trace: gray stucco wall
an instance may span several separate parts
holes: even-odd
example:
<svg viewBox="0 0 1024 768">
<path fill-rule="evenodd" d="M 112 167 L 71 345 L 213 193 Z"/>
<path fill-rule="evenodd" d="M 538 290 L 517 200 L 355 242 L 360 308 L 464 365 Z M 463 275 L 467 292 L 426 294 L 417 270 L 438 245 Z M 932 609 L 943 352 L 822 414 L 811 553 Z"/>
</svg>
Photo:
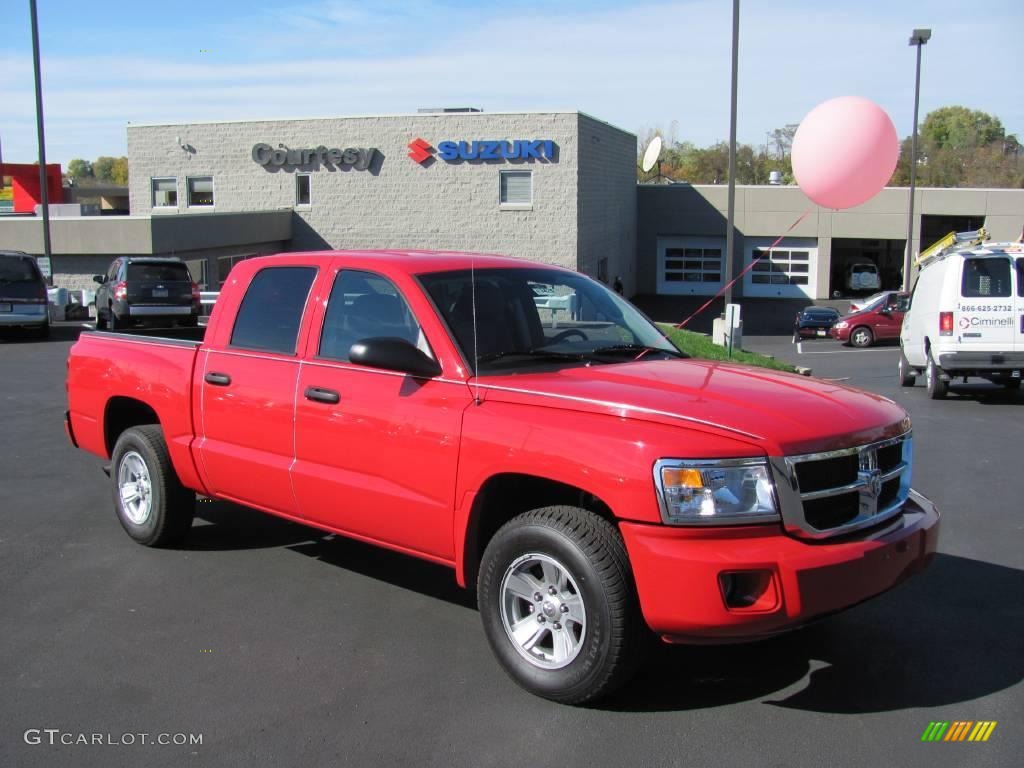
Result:
<svg viewBox="0 0 1024 768">
<path fill-rule="evenodd" d="M 495 252 L 577 268 L 579 113 L 470 113 L 138 126 L 128 126 L 130 208 L 134 214 L 193 213 L 187 206 L 186 177 L 214 176 L 215 211 L 295 210 L 291 250 L 322 248 L 425 248 Z M 436 148 L 440 141 L 551 139 L 558 145 L 557 161 L 539 159 L 447 162 L 435 158 L 422 165 L 408 158 L 410 140 L 422 138 Z M 257 142 L 296 149 L 325 147 L 376 147 L 381 155 L 369 170 L 357 170 L 349 166 L 263 167 L 252 159 L 252 149 Z M 499 171 L 505 169 L 533 170 L 533 204 L 524 210 L 499 207 Z M 167 176 L 177 178 L 178 209 L 152 209 L 150 179 Z M 295 207 L 295 172 L 311 172 L 311 205 Z M 628 230 L 618 237 L 626 243 Z"/>
<path fill-rule="evenodd" d="M 579 269 L 592 276 L 598 276 L 598 263 L 607 258 L 608 268 L 607 282 L 610 287 L 617 276 L 621 276 L 627 297 L 635 292 L 636 280 L 636 145 L 636 136 L 586 115 L 580 115 L 579 128 L 578 238 Z"/>
<path fill-rule="evenodd" d="M 907 232 L 907 207 L 910 191 L 906 188 L 886 188 L 861 206 L 842 211 L 824 209 L 811 202 L 797 186 L 737 186 L 736 191 L 734 276 L 742 269 L 746 238 L 776 238 L 785 233 L 791 238 L 816 238 L 818 251 L 814 298 L 828 298 L 833 238 L 905 240 Z M 727 187 L 723 185 L 694 186 L 678 183 L 674 185 L 642 185 L 638 187 L 637 256 L 638 294 L 657 293 L 658 238 L 678 236 L 726 236 Z M 916 189 L 913 252 L 920 251 L 921 216 L 937 215 L 981 218 L 993 240 L 1017 240 L 1024 225 L 1024 190 L 952 189 Z M 743 281 L 738 281 L 733 291 L 742 296 Z M 808 214 L 794 226 L 805 210 Z"/>
</svg>

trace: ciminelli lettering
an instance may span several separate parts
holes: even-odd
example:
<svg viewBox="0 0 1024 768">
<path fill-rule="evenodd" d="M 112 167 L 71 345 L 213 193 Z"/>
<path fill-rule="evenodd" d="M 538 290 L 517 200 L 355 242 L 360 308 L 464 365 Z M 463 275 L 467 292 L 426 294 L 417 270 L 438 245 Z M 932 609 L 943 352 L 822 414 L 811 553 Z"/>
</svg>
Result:
<svg viewBox="0 0 1024 768">
<path fill-rule="evenodd" d="M 356 170 L 366 170 L 370 168 L 379 150 L 375 148 L 332 148 L 322 145 L 312 148 L 294 149 L 279 143 L 277 148 L 265 143 L 258 143 L 253 146 L 251 155 L 254 162 L 262 166 L 287 167 L 301 168 L 314 165 L 325 166 L 350 166 Z"/>
</svg>

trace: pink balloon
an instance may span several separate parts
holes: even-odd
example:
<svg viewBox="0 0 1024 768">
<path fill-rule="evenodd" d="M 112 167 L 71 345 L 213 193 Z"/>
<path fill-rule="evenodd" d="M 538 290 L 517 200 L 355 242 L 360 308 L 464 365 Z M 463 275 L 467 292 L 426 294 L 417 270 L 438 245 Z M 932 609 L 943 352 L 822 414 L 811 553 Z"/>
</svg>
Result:
<svg viewBox="0 0 1024 768">
<path fill-rule="evenodd" d="M 879 192 L 891 178 L 898 159 L 899 143 L 894 125 L 885 111 L 868 99 L 848 96 L 828 100 L 815 107 L 802 121 L 794 137 L 791 156 L 794 175 L 802 191 L 818 205 L 833 209 L 844 209 L 862 204 Z"/>
</svg>

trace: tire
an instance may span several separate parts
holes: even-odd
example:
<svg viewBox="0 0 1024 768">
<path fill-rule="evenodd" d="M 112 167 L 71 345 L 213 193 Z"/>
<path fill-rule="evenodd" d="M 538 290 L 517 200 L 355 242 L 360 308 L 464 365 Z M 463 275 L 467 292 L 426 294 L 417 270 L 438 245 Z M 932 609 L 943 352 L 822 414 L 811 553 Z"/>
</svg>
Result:
<svg viewBox="0 0 1024 768">
<path fill-rule="evenodd" d="M 102 331 L 107 329 L 108 325 L 106 318 L 102 314 L 102 313 L 98 307 L 96 312 L 95 329 L 98 331 Z"/>
<path fill-rule="evenodd" d="M 916 371 L 910 365 L 901 347 L 898 365 L 898 376 L 901 387 L 910 387 L 914 386 L 916 379 Z"/>
<path fill-rule="evenodd" d="M 874 335 L 870 328 L 863 326 L 858 326 L 851 331 L 849 338 L 850 344 L 855 347 L 862 348 L 871 346 L 874 342 Z"/>
<path fill-rule="evenodd" d="M 195 494 L 181 484 L 171 463 L 161 428 L 157 424 L 130 428 L 121 434 L 113 450 L 111 475 L 113 500 L 118 519 L 129 536 L 139 543 L 151 547 L 163 547 L 172 545 L 182 540 L 191 527 L 195 506 Z"/>
<path fill-rule="evenodd" d="M 508 675 L 525 690 L 544 698 L 567 704 L 582 704 L 609 694 L 631 677 L 636 665 L 644 632 L 626 550 L 620 535 L 610 523 L 592 513 L 568 505 L 536 509 L 512 519 L 493 536 L 483 555 L 478 583 L 478 603 L 485 634 L 496 657 Z M 519 641 L 513 637 L 516 626 L 526 631 Z"/>
<path fill-rule="evenodd" d="M 35 338 L 38 340 L 45 340 L 49 339 L 50 335 L 50 326 L 48 322 L 35 331 Z"/>
<path fill-rule="evenodd" d="M 936 365 L 929 352 L 928 354 L 925 374 L 927 391 L 930 398 L 934 400 L 944 399 L 948 392 L 948 382 L 941 378 L 941 369 Z"/>
<path fill-rule="evenodd" d="M 110 331 L 117 331 L 122 330 L 123 322 L 119 321 L 111 306 L 108 312 L 108 323 Z"/>
<path fill-rule="evenodd" d="M 1011 378 L 1003 382 L 1003 386 L 1008 390 L 1019 390 L 1021 387 L 1021 379 L 1017 378 L 1015 379 Z"/>
</svg>

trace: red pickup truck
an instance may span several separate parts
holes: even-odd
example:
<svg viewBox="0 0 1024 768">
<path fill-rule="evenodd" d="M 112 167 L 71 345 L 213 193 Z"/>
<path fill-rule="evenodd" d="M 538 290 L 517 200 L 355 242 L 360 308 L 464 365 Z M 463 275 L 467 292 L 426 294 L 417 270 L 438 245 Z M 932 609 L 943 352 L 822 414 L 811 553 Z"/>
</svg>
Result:
<svg viewBox="0 0 1024 768">
<path fill-rule="evenodd" d="M 687 359 L 633 306 L 594 280 L 564 269 L 495 256 L 408 251 L 297 253 L 241 261 L 230 273 L 201 342 L 84 331 L 69 355 L 67 432 L 74 445 L 110 460 L 114 507 L 126 532 L 143 545 L 166 546 L 182 540 L 192 524 L 196 493 L 240 504 L 450 566 L 459 584 L 476 589 L 485 634 L 503 668 L 524 688 L 555 701 L 580 703 L 608 693 L 629 677 L 649 629 L 668 642 L 726 642 L 772 635 L 861 602 L 888 589 L 923 567 L 936 549 L 940 513 L 910 486 L 912 430 L 905 411 L 886 398 L 830 382 L 736 365 Z"/>
</svg>

